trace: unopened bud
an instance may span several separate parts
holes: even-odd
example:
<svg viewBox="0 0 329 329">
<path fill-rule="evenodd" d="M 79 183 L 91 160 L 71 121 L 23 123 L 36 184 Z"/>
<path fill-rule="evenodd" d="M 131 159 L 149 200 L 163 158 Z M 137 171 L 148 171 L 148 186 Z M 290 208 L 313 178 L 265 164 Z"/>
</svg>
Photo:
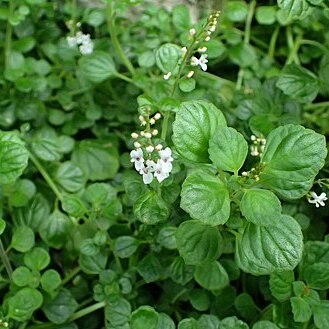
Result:
<svg viewBox="0 0 329 329">
<path fill-rule="evenodd" d="M 210 41 L 210 36 L 207 36 L 205 39 L 206 42 Z"/>
<path fill-rule="evenodd" d="M 156 120 L 159 120 L 161 117 L 161 115 L 158 111 L 154 116 L 155 121 Z"/>
<path fill-rule="evenodd" d="M 240 174 L 245 177 L 248 176 L 248 173 L 244 171 Z"/>
<path fill-rule="evenodd" d="M 193 27 L 192 30 L 191 28 L 189 32 L 190 36 L 194 36 L 196 33 L 196 31 Z"/>
<path fill-rule="evenodd" d="M 210 32 L 214 32 L 216 29 L 216 25 L 211 25 L 213 26 L 210 26 L 209 30 Z"/>
<path fill-rule="evenodd" d="M 152 135 L 155 136 L 158 134 L 158 130 L 157 129 L 153 129 L 152 131 Z"/>
<path fill-rule="evenodd" d="M 169 78 L 170 78 L 172 73 L 170 72 L 166 73 L 168 74 L 163 75 L 164 80 L 169 80 Z"/>
<path fill-rule="evenodd" d="M 187 52 L 187 48 L 186 47 L 182 47 L 181 50 L 181 54 L 184 56 Z"/>
<path fill-rule="evenodd" d="M 158 151 L 162 150 L 163 146 L 160 144 L 159 144 L 155 146 L 155 149 Z"/>
<path fill-rule="evenodd" d="M 153 125 L 155 124 L 155 119 L 153 118 L 152 117 L 149 121 L 150 124 Z"/>
<path fill-rule="evenodd" d="M 151 145 L 150 145 L 146 147 L 146 151 L 149 153 L 152 153 L 154 149 L 155 148 Z"/>
<path fill-rule="evenodd" d="M 190 78 L 194 75 L 194 71 L 192 70 L 193 71 L 189 71 L 189 73 L 187 75 L 188 78 Z"/>
<path fill-rule="evenodd" d="M 131 137 L 134 139 L 136 139 L 140 136 L 136 133 L 134 131 L 131 135 Z"/>
<path fill-rule="evenodd" d="M 140 143 L 136 141 L 135 143 L 134 141 L 134 147 L 139 148 L 141 148 L 142 145 Z"/>
<path fill-rule="evenodd" d="M 207 47 L 201 47 L 203 48 L 199 48 L 198 51 L 198 52 L 203 53 L 205 53 L 207 51 Z"/>
<path fill-rule="evenodd" d="M 143 123 L 145 120 L 144 116 L 140 115 L 139 117 L 139 121 Z"/>
<path fill-rule="evenodd" d="M 144 137 L 150 139 L 152 136 L 152 134 L 148 132 L 146 132 L 145 134 L 144 132 Z"/>
</svg>

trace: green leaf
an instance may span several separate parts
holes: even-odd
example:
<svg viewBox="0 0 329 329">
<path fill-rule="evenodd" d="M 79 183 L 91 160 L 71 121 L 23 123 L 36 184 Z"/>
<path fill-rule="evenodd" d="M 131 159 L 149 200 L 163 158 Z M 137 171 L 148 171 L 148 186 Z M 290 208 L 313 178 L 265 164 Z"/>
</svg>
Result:
<svg viewBox="0 0 329 329">
<path fill-rule="evenodd" d="M 313 307 L 314 322 L 317 328 L 322 329 L 327 329 L 329 326 L 329 301 L 325 300 L 320 300 L 322 301 Z"/>
<path fill-rule="evenodd" d="M 30 320 L 34 311 L 41 307 L 43 300 L 42 294 L 38 290 L 28 287 L 20 289 L 14 296 L 8 298 L 7 302 L 8 308 L 8 317 L 17 321 L 21 322 Z"/>
<path fill-rule="evenodd" d="M 96 255 L 92 256 L 82 255 L 80 255 L 79 259 L 79 263 L 82 270 L 84 272 L 88 274 L 98 274 L 105 270 L 108 258 L 107 254 L 105 252 L 101 252 Z"/>
<path fill-rule="evenodd" d="M 0 235 L 2 235 L 6 227 L 6 222 L 2 219 L 0 217 Z"/>
<path fill-rule="evenodd" d="M 30 269 L 24 266 L 19 266 L 13 271 L 12 275 L 12 279 L 15 285 L 22 287 L 29 285 L 30 281 L 32 281 L 33 277 L 33 274 Z"/>
<path fill-rule="evenodd" d="M 220 327 L 220 322 L 217 316 L 213 315 L 204 314 L 197 320 L 198 324 L 198 329 L 219 329 Z"/>
<path fill-rule="evenodd" d="M 237 263 L 243 271 L 256 275 L 264 275 L 269 274 L 277 270 L 291 270 L 295 268 L 300 260 L 302 255 L 303 243 L 303 236 L 299 224 L 291 217 L 287 215 L 281 215 L 280 221 L 274 226 L 260 226 L 250 223 L 246 225 L 242 235 L 238 237 L 236 244 L 236 252 L 235 254 Z"/>
<path fill-rule="evenodd" d="M 226 121 L 221 111 L 212 104 L 204 101 L 188 101 L 181 104 L 176 115 L 176 119 L 173 125 L 173 135 L 172 139 L 178 153 L 185 159 L 195 162 L 202 162 L 209 163 L 208 151 L 210 138 L 218 128 L 226 126 Z"/>
<path fill-rule="evenodd" d="M 189 296 L 189 300 L 194 309 L 198 310 L 199 311 L 206 311 L 208 308 L 209 310 L 210 302 L 209 297 L 206 291 L 202 289 L 194 289 L 190 292 Z"/>
<path fill-rule="evenodd" d="M 329 263 L 317 263 L 306 267 L 303 272 L 304 276 L 304 279 L 309 287 L 315 289 L 324 290 L 329 289 Z"/>
<path fill-rule="evenodd" d="M 109 143 L 105 144 L 97 141 L 91 140 L 84 140 L 77 145 L 72 155 L 72 160 L 76 165 L 82 169 L 88 179 L 92 181 L 103 180 L 110 179 L 114 177 L 118 170 L 119 166 L 119 162 L 117 150 Z"/>
<path fill-rule="evenodd" d="M 243 318 L 249 321 L 252 321 L 258 314 L 258 309 L 254 301 L 250 295 L 246 293 L 241 293 L 241 294 L 237 296 L 234 302 L 234 305 L 236 309 Z"/>
<path fill-rule="evenodd" d="M 163 45 L 156 51 L 155 56 L 156 63 L 159 69 L 164 73 L 172 72 L 174 75 L 178 70 L 178 63 L 181 58 L 181 52 L 180 47 L 174 44 L 168 43 L 167 43 Z"/>
<path fill-rule="evenodd" d="M 207 262 L 211 262 L 219 258 L 223 249 L 223 239 L 217 227 L 212 227 L 195 220 L 190 220 L 182 223 L 179 225 L 176 235 L 177 247 L 186 264 L 189 265 L 198 265 Z"/>
<path fill-rule="evenodd" d="M 173 24 L 178 31 L 185 31 L 189 29 L 191 25 L 190 14 L 190 12 L 187 6 L 183 4 L 174 7 L 172 11 L 172 20 Z"/>
<path fill-rule="evenodd" d="M 271 322 L 267 320 L 260 320 L 262 321 L 258 321 L 253 325 L 252 329 L 280 329 L 277 325 L 272 322 Z"/>
<path fill-rule="evenodd" d="M 152 253 L 150 253 L 138 262 L 137 269 L 138 272 L 143 278 L 147 283 L 154 282 L 160 279 L 163 274 L 163 269 L 161 264 L 158 258 Z"/>
<path fill-rule="evenodd" d="M 84 186 L 86 182 L 86 178 L 82 170 L 75 164 L 71 162 L 62 162 L 56 171 L 54 178 L 56 179 L 56 180 L 66 191 L 71 192 L 76 192 L 82 189 Z"/>
<path fill-rule="evenodd" d="M 16 228 L 13 234 L 11 243 L 11 247 L 16 250 L 20 252 L 24 253 L 28 251 L 33 247 L 35 242 L 35 238 L 34 233 L 32 229 L 26 226 L 21 226 L 17 228 Z"/>
<path fill-rule="evenodd" d="M 69 218 L 64 213 L 60 211 L 55 209 L 51 215 L 47 218 L 45 218 L 39 230 L 40 235 L 43 240 L 50 246 L 54 248 L 58 249 L 64 246 L 67 239 L 68 234 L 72 228 L 73 224 Z"/>
<path fill-rule="evenodd" d="M 259 189 L 250 189 L 245 191 L 241 200 L 240 205 L 240 209 L 242 214 L 248 221 L 257 225 L 264 226 L 268 226 L 275 225 L 280 219 L 282 210 L 280 201 L 273 192 L 267 190 Z"/>
<path fill-rule="evenodd" d="M 242 135 L 233 128 L 229 127 L 222 127 L 216 131 L 209 141 L 209 148 L 208 152 L 211 160 L 216 167 L 222 170 L 233 172 L 238 171 L 242 166 L 247 156 L 248 152 L 248 145 L 246 141 Z"/>
<path fill-rule="evenodd" d="M 184 92 L 190 92 L 194 90 L 196 85 L 196 81 L 192 78 L 186 78 L 188 79 L 184 79 L 179 82 L 179 89 Z"/>
<path fill-rule="evenodd" d="M 300 102 L 305 103 L 309 103 L 314 100 L 318 93 L 320 88 L 318 78 L 310 71 L 302 67 L 298 66 L 294 64 L 290 64 L 285 66 L 280 75 L 276 85 L 279 88 L 283 91 L 283 93 Z M 301 1 L 299 1 L 293 1 L 297 3 Z"/>
<path fill-rule="evenodd" d="M 226 223 L 229 218 L 230 212 L 230 204 L 229 193 L 224 183 L 216 176 L 203 172 L 194 172 L 187 177 L 182 186 L 181 199 L 181 208 L 187 212 L 193 219 L 197 219 L 206 224 L 215 226 Z"/>
<path fill-rule="evenodd" d="M 296 199 L 300 198 L 308 192 L 312 186 L 315 177 L 323 166 L 327 153 L 325 137 L 311 130 L 298 125 L 289 124 L 275 129 L 268 135 L 266 146 L 261 161 L 265 163 L 264 168 L 259 177 L 262 185 L 274 191 L 284 198 L 291 199 Z"/>
<path fill-rule="evenodd" d="M 220 329 L 248 329 L 248 325 L 244 322 L 240 320 L 235 316 L 230 316 L 232 317 L 227 317 L 222 320 L 221 321 L 220 325 Z"/>
<path fill-rule="evenodd" d="M 24 255 L 24 262 L 26 266 L 33 270 L 40 271 L 47 267 L 49 264 L 51 259 L 47 251 L 44 249 L 40 247 L 35 247 Z"/>
<path fill-rule="evenodd" d="M 126 299 L 113 295 L 109 299 L 106 306 L 105 307 L 105 312 L 106 318 L 109 324 L 114 328 L 121 328 L 121 326 L 125 325 L 129 320 L 130 319 L 131 307 L 129 303 Z"/>
<path fill-rule="evenodd" d="M 131 320 L 130 323 L 131 329 L 146 329 L 144 328 L 153 329 L 157 329 L 158 317 L 158 313 L 152 307 L 148 306 L 141 306 L 133 312 L 131 316 Z"/>
<path fill-rule="evenodd" d="M 176 327 L 174 322 L 167 314 L 163 313 L 159 313 L 158 316 L 158 320 L 156 329 L 176 329 Z"/>
<path fill-rule="evenodd" d="M 188 318 L 180 321 L 178 325 L 178 329 L 198 329 L 197 322 L 194 318 Z"/>
<path fill-rule="evenodd" d="M 170 266 L 170 276 L 173 281 L 181 285 L 185 285 L 187 283 L 192 280 L 193 276 L 194 269 L 193 266 L 190 266 L 186 265 L 182 257 L 179 256 L 175 258 Z"/>
<path fill-rule="evenodd" d="M 272 25 L 276 20 L 276 11 L 277 11 L 275 6 L 258 6 L 256 10 L 255 17 L 258 23 L 262 25 Z"/>
<path fill-rule="evenodd" d="M 82 72 L 87 78 L 89 80 L 95 83 L 99 83 L 107 79 L 116 75 L 117 74 L 114 62 L 110 54 L 104 51 L 95 51 L 90 55 L 81 57 L 79 62 L 79 66 Z"/>
<path fill-rule="evenodd" d="M 297 322 L 305 322 L 309 321 L 312 315 L 312 311 L 310 306 L 303 298 L 299 297 L 293 297 L 290 299 L 294 321 Z"/>
<path fill-rule="evenodd" d="M 35 184 L 31 181 L 27 179 L 20 179 L 16 181 L 14 188 L 11 195 L 9 195 L 9 202 L 12 207 L 23 207 L 27 205 L 29 201 L 33 198 L 36 192 L 36 188 Z"/>
<path fill-rule="evenodd" d="M 159 232 L 157 237 L 157 241 L 161 246 L 170 250 L 174 250 L 177 249 L 176 237 L 175 237 L 177 230 L 177 228 L 173 226 L 168 226 L 161 228 Z"/>
<path fill-rule="evenodd" d="M 309 5 L 306 0 L 300 0 L 296 1 L 294 0 L 277 0 L 277 1 L 279 8 L 281 8 L 288 20 L 295 19 L 302 19 L 306 16 L 309 9 Z"/>
<path fill-rule="evenodd" d="M 77 218 L 81 218 L 87 211 L 86 207 L 81 198 L 77 195 L 71 194 L 73 195 L 66 195 L 64 199 L 61 202 L 63 210 L 70 215 Z"/>
<path fill-rule="evenodd" d="M 23 144 L 20 140 L 15 133 L 9 132 L 4 132 L 0 131 L 0 184 L 4 185 L 14 183 L 17 179 L 24 171 L 28 163 L 28 152 Z"/>
<path fill-rule="evenodd" d="M 128 258 L 134 254 L 138 247 L 140 243 L 137 239 L 131 236 L 120 236 L 115 240 L 114 249 L 115 254 L 121 258 Z"/>
<path fill-rule="evenodd" d="M 281 302 L 288 300 L 291 296 L 292 292 L 292 284 L 294 280 L 294 272 L 292 271 L 282 271 L 278 272 L 274 272 L 270 274 L 270 277 L 269 284 L 272 295 Z"/>
<path fill-rule="evenodd" d="M 157 191 L 151 191 L 144 194 L 138 199 L 134 205 L 134 214 L 139 220 L 145 224 L 152 225 L 162 222 L 166 221 L 169 216 L 170 212 L 168 206 L 156 192 Z"/>
<path fill-rule="evenodd" d="M 251 67 L 257 63 L 257 54 L 254 48 L 250 45 L 245 43 L 246 42 L 242 42 L 229 48 L 228 53 L 229 56 L 232 62 L 239 66 L 243 68 Z"/>
<path fill-rule="evenodd" d="M 55 299 L 49 297 L 45 298 L 45 300 L 42 309 L 48 319 L 52 322 L 58 324 L 65 323 L 73 314 L 77 308 L 78 304 L 74 298 L 69 290 L 62 288 L 59 292 Z"/>
<path fill-rule="evenodd" d="M 51 292 L 58 288 L 61 284 L 61 278 L 58 272 L 52 269 L 45 271 L 42 275 L 40 281 L 43 290 L 44 290 L 48 292 Z"/>
<path fill-rule="evenodd" d="M 194 276 L 195 280 L 199 285 L 205 289 L 210 290 L 218 290 L 223 288 L 229 285 L 229 280 L 228 275 L 226 271 L 218 261 L 213 261 L 215 262 L 211 262 L 196 266 Z"/>
<path fill-rule="evenodd" d="M 248 12 L 248 8 L 247 4 L 243 1 L 232 1 L 234 2 L 229 2 L 226 4 L 224 13 L 226 18 L 233 22 L 242 22 L 246 19 Z"/>
</svg>

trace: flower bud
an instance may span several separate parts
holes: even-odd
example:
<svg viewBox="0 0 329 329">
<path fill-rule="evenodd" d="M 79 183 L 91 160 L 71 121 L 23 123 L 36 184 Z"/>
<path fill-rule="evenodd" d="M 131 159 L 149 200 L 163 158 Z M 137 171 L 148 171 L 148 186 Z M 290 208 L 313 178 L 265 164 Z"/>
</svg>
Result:
<svg viewBox="0 0 329 329">
<path fill-rule="evenodd" d="M 159 120 L 161 117 L 161 115 L 158 111 L 154 116 L 155 121 L 156 120 Z"/>
<path fill-rule="evenodd" d="M 146 151 L 149 153 L 152 153 L 154 149 L 155 148 L 151 145 L 150 145 L 146 147 Z"/>
<path fill-rule="evenodd" d="M 152 135 L 155 136 L 158 134 L 158 130 L 157 129 L 153 129 L 152 131 Z"/>
<path fill-rule="evenodd" d="M 193 27 L 192 30 L 191 28 L 189 32 L 190 36 L 194 36 L 196 33 L 196 31 Z"/>
<path fill-rule="evenodd" d="M 136 141 L 135 143 L 134 141 L 134 147 L 139 148 L 141 148 L 142 145 L 140 143 Z"/>
<path fill-rule="evenodd" d="M 131 135 L 131 137 L 134 139 L 136 139 L 140 136 L 135 132 L 134 131 Z"/>
</svg>

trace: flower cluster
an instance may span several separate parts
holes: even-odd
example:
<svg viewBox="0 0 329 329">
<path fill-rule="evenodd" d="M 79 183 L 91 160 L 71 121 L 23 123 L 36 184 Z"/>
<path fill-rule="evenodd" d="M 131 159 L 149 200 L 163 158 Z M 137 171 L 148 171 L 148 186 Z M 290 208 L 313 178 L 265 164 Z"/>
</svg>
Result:
<svg viewBox="0 0 329 329">
<path fill-rule="evenodd" d="M 217 20 L 221 12 L 217 11 L 208 17 L 207 22 L 203 25 L 201 30 L 198 33 L 194 27 L 189 30 L 190 43 L 187 47 L 185 46 L 181 48 L 182 59 L 181 66 L 188 62 L 190 66 L 195 67 L 199 66 L 203 71 L 207 71 L 208 56 L 206 53 L 208 47 L 202 46 L 200 48 L 200 43 L 207 42 L 211 39 L 211 33 L 215 32 L 218 21 Z M 168 72 L 163 75 L 164 80 L 168 80 L 172 77 L 172 72 Z M 190 78 L 194 75 L 194 70 L 190 70 L 185 77 Z"/>
<path fill-rule="evenodd" d="M 253 156 L 261 156 L 264 151 L 266 143 L 266 139 L 257 137 L 255 135 L 251 135 L 251 140 L 253 143 L 250 147 L 250 155 Z"/>
<path fill-rule="evenodd" d="M 309 203 L 314 204 L 318 209 L 321 206 L 325 206 L 325 205 L 324 201 L 328 200 L 326 193 L 322 192 L 319 196 L 313 191 L 311 191 L 311 192 L 307 194 L 307 199 Z"/>
<path fill-rule="evenodd" d="M 0 319 L 0 327 L 6 328 L 10 327 L 9 326 L 8 322 L 4 321 Z"/>
<path fill-rule="evenodd" d="M 78 31 L 75 36 L 67 36 L 67 41 L 70 48 L 76 47 L 78 44 L 80 52 L 83 55 L 87 55 L 92 53 L 93 51 L 94 45 L 90 37 L 90 34 L 84 34 L 80 31 Z"/>
<path fill-rule="evenodd" d="M 156 113 L 153 117 L 149 117 L 150 109 L 146 109 L 146 115 L 140 115 L 139 119 L 141 126 L 146 128 L 137 133 L 135 132 L 131 134 L 131 137 L 137 141 L 133 142 L 136 149 L 130 152 L 131 162 L 133 162 L 136 170 L 143 176 L 143 182 L 146 184 L 150 184 L 155 177 L 160 183 L 168 177 L 172 169 L 172 163 L 173 161 L 171 148 L 167 147 L 164 150 L 162 144 L 153 144 L 152 138 L 158 134 L 158 130 L 151 128 L 161 117 L 161 113 Z"/>
</svg>

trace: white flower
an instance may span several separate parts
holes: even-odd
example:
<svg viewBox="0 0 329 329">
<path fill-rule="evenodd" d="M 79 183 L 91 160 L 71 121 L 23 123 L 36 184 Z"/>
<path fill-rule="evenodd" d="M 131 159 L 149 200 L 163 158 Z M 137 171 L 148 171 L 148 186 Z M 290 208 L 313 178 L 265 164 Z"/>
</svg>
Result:
<svg viewBox="0 0 329 329">
<path fill-rule="evenodd" d="M 87 55 L 92 53 L 93 51 L 94 46 L 92 42 L 90 40 L 87 44 L 87 42 L 80 45 L 79 48 L 81 54 L 83 55 Z"/>
<path fill-rule="evenodd" d="M 251 150 L 250 155 L 253 156 L 259 156 L 259 154 L 258 147 L 254 145 L 251 145 L 250 150 Z"/>
<path fill-rule="evenodd" d="M 76 37 L 68 36 L 67 35 L 66 39 L 69 47 L 72 48 L 76 46 L 77 45 L 77 41 Z"/>
<path fill-rule="evenodd" d="M 191 59 L 191 64 L 192 66 L 196 66 L 200 65 L 201 69 L 204 71 L 208 70 L 207 69 L 207 63 L 206 65 L 207 61 L 208 63 L 207 56 L 206 54 L 202 54 L 199 59 L 193 56 Z"/>
<path fill-rule="evenodd" d="M 144 132 L 144 137 L 149 139 L 152 138 L 152 134 L 149 132 Z"/>
<path fill-rule="evenodd" d="M 207 51 L 207 47 L 201 47 L 203 48 L 199 48 L 198 51 L 198 52 L 205 53 Z"/>
<path fill-rule="evenodd" d="M 190 36 L 194 36 L 196 33 L 196 31 L 193 27 L 192 30 L 191 28 L 189 32 Z"/>
<path fill-rule="evenodd" d="M 139 147 L 137 150 L 133 150 L 130 152 L 131 162 L 134 162 L 135 169 L 138 171 L 139 171 L 144 167 L 144 163 L 143 152 Z"/>
<path fill-rule="evenodd" d="M 184 57 L 187 52 L 187 48 L 186 47 L 182 47 L 181 50 L 182 57 L 183 55 Z"/>
<path fill-rule="evenodd" d="M 143 180 L 144 184 L 150 184 L 153 180 L 153 176 L 152 171 L 153 173 L 155 165 L 154 161 L 150 160 L 147 160 L 146 163 L 146 168 L 143 163 L 143 165 L 141 169 L 140 168 L 139 173 L 143 176 Z"/>
<path fill-rule="evenodd" d="M 171 78 L 172 73 L 170 72 L 166 73 L 168 74 L 163 75 L 164 80 L 169 80 L 170 76 Z"/>
<path fill-rule="evenodd" d="M 166 172 L 163 167 L 163 164 L 161 160 L 158 160 L 154 167 L 154 177 L 156 177 L 159 183 L 160 183 L 169 176 L 169 172 Z"/>
<path fill-rule="evenodd" d="M 160 158 L 159 162 L 161 163 L 163 172 L 168 173 L 170 173 L 172 169 L 172 163 L 173 159 L 171 155 L 172 155 L 172 152 L 170 148 L 168 147 L 167 147 L 163 150 L 158 151 Z"/>
<path fill-rule="evenodd" d="M 158 134 L 158 130 L 157 129 L 153 129 L 152 131 L 152 135 L 155 136 Z"/>
<path fill-rule="evenodd" d="M 315 192 L 311 191 L 310 193 L 311 194 L 307 196 L 308 202 L 316 205 L 317 209 L 321 204 L 321 206 L 325 206 L 325 205 L 324 201 L 328 200 L 326 193 L 322 192 L 319 197 Z"/>
<path fill-rule="evenodd" d="M 90 34 L 84 34 L 80 31 L 79 30 L 76 34 L 76 38 L 77 44 L 82 44 L 89 43 L 91 41 L 90 38 Z"/>
</svg>

